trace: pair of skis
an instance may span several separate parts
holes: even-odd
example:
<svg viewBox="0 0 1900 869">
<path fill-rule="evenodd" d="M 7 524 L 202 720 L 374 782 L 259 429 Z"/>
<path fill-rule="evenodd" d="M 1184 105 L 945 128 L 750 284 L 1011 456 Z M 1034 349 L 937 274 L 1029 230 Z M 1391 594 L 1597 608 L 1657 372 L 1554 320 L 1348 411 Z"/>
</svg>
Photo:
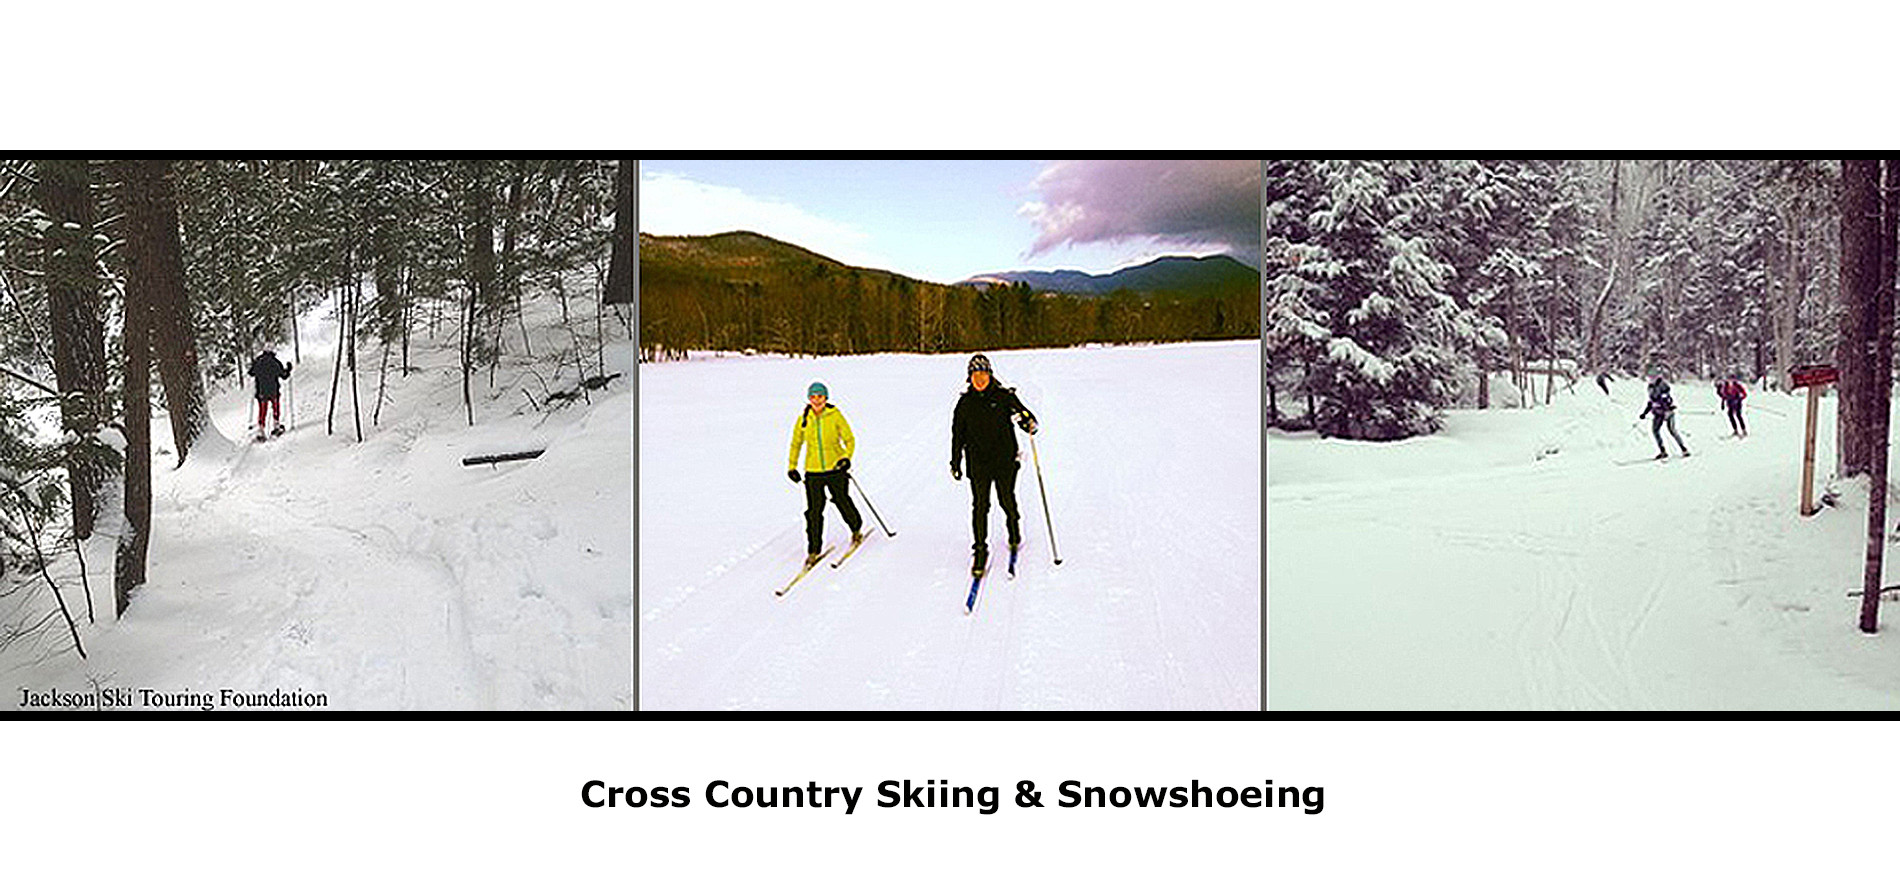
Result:
<svg viewBox="0 0 1900 869">
<path fill-rule="evenodd" d="M 775 590 L 775 596 L 782 597 L 806 577 L 820 563 L 836 549 L 835 545 L 827 548 L 812 558 L 782 588 Z M 987 559 L 983 566 L 972 570 L 972 583 L 966 601 L 966 615 L 973 614 L 980 593 L 982 581 L 990 570 Z M 871 536 L 867 533 L 859 537 L 835 560 L 830 563 L 831 569 L 837 569 L 857 551 Z M 1007 569 L 1007 578 L 1012 581 L 1016 575 L 1020 546 L 1010 548 Z"/>
<path fill-rule="evenodd" d="M 978 598 L 982 581 L 988 572 L 989 565 L 986 559 L 982 567 L 972 569 L 973 580 L 966 602 L 966 615 L 972 615 Z M 1010 548 L 1007 572 L 1007 578 L 1013 580 L 1015 576 L 1020 546 Z"/>
<path fill-rule="evenodd" d="M 775 596 L 783 597 L 832 552 L 836 550 L 835 545 L 810 558 L 800 571 L 783 587 L 775 591 Z M 868 531 L 857 537 L 851 545 L 829 566 L 833 569 L 837 569 L 859 549 L 871 536 Z"/>
</svg>

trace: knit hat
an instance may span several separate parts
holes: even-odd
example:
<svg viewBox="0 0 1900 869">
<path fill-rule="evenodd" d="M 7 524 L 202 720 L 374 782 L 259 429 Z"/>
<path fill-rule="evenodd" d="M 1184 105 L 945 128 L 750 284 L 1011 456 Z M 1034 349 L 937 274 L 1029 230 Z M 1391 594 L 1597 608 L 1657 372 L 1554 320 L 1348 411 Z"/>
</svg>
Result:
<svg viewBox="0 0 1900 869">
<path fill-rule="evenodd" d="M 985 355 L 980 353 L 975 355 L 969 360 L 966 376 L 974 373 L 978 371 L 989 372 L 993 371 L 990 361 Z"/>
<path fill-rule="evenodd" d="M 808 396 L 815 395 L 826 397 L 828 400 L 828 390 L 825 384 L 821 382 L 813 382 L 808 389 Z"/>
</svg>

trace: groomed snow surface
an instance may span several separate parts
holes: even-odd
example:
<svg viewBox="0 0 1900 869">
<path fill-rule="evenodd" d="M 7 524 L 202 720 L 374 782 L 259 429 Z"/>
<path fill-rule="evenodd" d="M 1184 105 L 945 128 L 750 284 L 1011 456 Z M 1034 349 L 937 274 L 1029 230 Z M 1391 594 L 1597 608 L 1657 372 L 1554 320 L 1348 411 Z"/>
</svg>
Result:
<svg viewBox="0 0 1900 869">
<path fill-rule="evenodd" d="M 815 358 L 711 357 L 642 367 L 640 398 L 640 706 L 647 710 L 1256 710 L 1260 703 L 1261 554 L 1258 343 L 1225 343 L 998 352 L 990 354 L 1000 383 L 1014 387 L 1043 424 L 1036 439 L 1063 564 L 1054 566 L 1027 435 L 1017 435 L 1024 455 L 1017 486 L 1026 542 L 1016 580 L 1006 580 L 1001 557 L 1006 537 L 1000 508 L 992 508 L 989 543 L 998 557 L 973 615 L 965 615 L 971 543 L 970 486 L 949 477 L 950 416 L 965 379 L 966 355 L 889 355 Z M 853 472 L 896 537 L 884 537 L 858 489 L 852 494 L 875 536 L 837 571 L 823 563 L 782 599 L 772 593 L 793 576 L 805 552 L 803 490 L 784 475 L 791 431 L 811 380 L 824 381 L 858 437 Z M 828 504 L 826 542 L 847 540 L 845 524 Z"/>
<path fill-rule="evenodd" d="M 530 408 L 521 391 L 545 392 L 525 368 L 504 362 L 491 392 L 484 368 L 476 386 L 475 428 L 464 415 L 453 319 L 431 339 L 425 326 L 413 334 L 409 377 L 393 370 L 380 425 L 371 426 L 380 346 L 359 348 L 365 443 L 356 443 L 347 370 L 338 391 L 335 435 L 325 432 L 336 325 L 317 314 L 303 323 L 303 358 L 290 379 L 295 426 L 279 440 L 252 443 L 255 408 L 249 390 L 226 378 L 212 402 L 217 438 L 176 471 L 168 422 L 155 420 L 153 537 L 147 581 L 121 622 L 111 614 L 111 537 L 97 537 L 87 552 L 99 625 L 81 630 L 90 659 L 21 646 L 0 661 L 1 705 L 18 707 L 21 688 L 86 691 L 95 685 L 166 692 L 321 692 L 334 710 L 613 710 L 631 706 L 631 474 L 632 350 L 624 328 L 607 350 L 607 368 L 629 376 L 550 417 Z M 527 306 L 536 351 L 545 355 L 572 343 L 552 298 Z M 464 469 L 461 457 L 542 448 L 548 452 L 536 461 Z M 578 378 L 570 364 L 551 386 L 571 389 Z M 77 587 L 66 589 L 67 602 L 84 619 Z M 534 370 L 550 378 L 554 364 L 540 361 Z M 50 639 L 67 640 L 62 623 Z"/>
<path fill-rule="evenodd" d="M 1646 398 L 1642 382 L 1623 379 L 1607 397 L 1587 380 L 1536 410 L 1453 411 L 1442 433 L 1390 445 L 1268 434 L 1268 568 L 1272 593 L 1270 706 L 1277 710 L 1843 710 L 1900 709 L 1900 601 L 1883 604 L 1883 633 L 1869 638 L 1856 629 L 1865 544 L 1867 487 L 1864 480 L 1839 485 L 1840 505 L 1804 520 L 1798 510 L 1805 398 L 1755 391 L 1747 400 L 1748 439 L 1732 439 L 1710 383 L 1675 383 L 1679 426 L 1694 456 L 1657 463 L 1648 421 L 1636 422 Z M 1818 497 L 1835 465 L 1834 401 L 1822 401 L 1816 488 Z"/>
</svg>

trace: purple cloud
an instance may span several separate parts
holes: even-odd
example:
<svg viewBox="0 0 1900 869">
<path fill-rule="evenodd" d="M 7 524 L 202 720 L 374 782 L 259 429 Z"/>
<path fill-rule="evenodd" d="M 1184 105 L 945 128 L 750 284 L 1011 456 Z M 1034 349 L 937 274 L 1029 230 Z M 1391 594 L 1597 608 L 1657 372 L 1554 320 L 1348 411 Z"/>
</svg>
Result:
<svg viewBox="0 0 1900 869">
<path fill-rule="evenodd" d="M 1041 200 L 1025 204 L 1021 210 L 1040 230 L 1029 254 L 1033 257 L 1060 246 L 1142 239 L 1206 250 L 1220 249 L 1258 268 L 1260 260 L 1261 164 L 1257 161 L 1130 161 L 1060 161 L 1046 168 L 1031 185 Z"/>
</svg>

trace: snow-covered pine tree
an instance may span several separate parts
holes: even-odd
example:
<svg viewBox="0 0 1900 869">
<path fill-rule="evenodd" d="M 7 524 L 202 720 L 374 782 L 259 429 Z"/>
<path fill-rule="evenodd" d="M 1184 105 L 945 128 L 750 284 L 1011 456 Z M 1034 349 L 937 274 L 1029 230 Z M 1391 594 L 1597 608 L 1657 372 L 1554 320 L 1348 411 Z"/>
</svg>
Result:
<svg viewBox="0 0 1900 869">
<path fill-rule="evenodd" d="M 1454 269 L 1434 250 L 1431 167 L 1411 161 L 1326 161 L 1310 173 L 1316 207 L 1307 217 L 1308 238 L 1298 244 L 1299 261 L 1292 271 L 1319 289 L 1306 294 L 1323 317 L 1310 318 L 1330 329 L 1324 352 L 1316 359 L 1306 385 L 1317 398 L 1315 425 L 1324 435 L 1386 441 L 1437 430 L 1442 410 L 1455 398 L 1461 349 L 1477 342 L 1483 327 L 1445 289 Z"/>
</svg>

